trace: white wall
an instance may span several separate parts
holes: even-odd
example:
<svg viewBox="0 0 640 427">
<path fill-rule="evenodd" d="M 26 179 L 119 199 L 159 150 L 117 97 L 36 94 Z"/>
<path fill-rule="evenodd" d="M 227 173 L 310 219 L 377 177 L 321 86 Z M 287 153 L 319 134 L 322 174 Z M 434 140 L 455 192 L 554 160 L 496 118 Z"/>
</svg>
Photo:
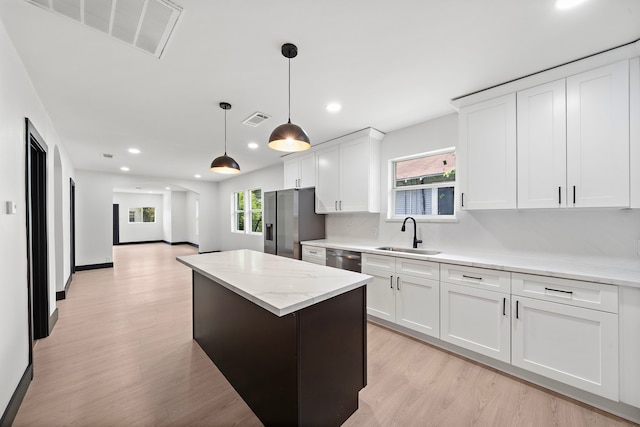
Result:
<svg viewBox="0 0 640 427">
<path fill-rule="evenodd" d="M 197 245 L 199 244 L 199 239 L 197 222 L 196 213 L 196 205 L 199 204 L 199 195 L 189 190 L 186 194 L 186 216 L 187 236 L 186 241 Z"/>
<path fill-rule="evenodd" d="M 566 256 L 602 256 L 616 258 L 637 258 L 637 241 L 640 237 L 640 209 L 603 209 L 597 210 L 563 209 L 551 210 L 462 211 L 457 212 L 458 221 L 454 223 L 418 223 L 418 235 L 424 242 L 422 246 L 443 251 L 467 251 L 501 253 L 510 252 L 520 252 L 543 257 Z M 411 246 L 412 230 L 404 233 L 400 231 L 401 223 L 386 221 L 388 191 L 388 159 L 457 145 L 458 126 L 456 114 L 451 114 L 407 128 L 388 133 L 382 141 L 381 150 L 381 214 L 367 214 L 327 215 L 327 238 L 346 240 L 356 240 L 403 246 Z"/>
<path fill-rule="evenodd" d="M 163 240 L 164 236 L 163 229 L 163 220 L 164 216 L 163 207 L 163 194 L 157 194 L 127 193 L 121 192 L 113 192 L 113 204 L 119 204 L 119 231 L 120 243 L 151 241 L 156 241 Z M 151 207 L 155 208 L 155 222 L 151 223 L 129 223 L 129 208 L 141 208 L 143 207 Z"/>
<path fill-rule="evenodd" d="M 166 242 L 172 242 L 172 230 L 171 225 L 172 215 L 171 208 L 172 192 L 168 190 L 163 196 L 163 240 Z"/>
<path fill-rule="evenodd" d="M 250 173 L 245 174 L 241 174 L 236 177 L 220 182 L 218 190 L 219 196 L 217 207 L 218 225 L 218 233 L 220 245 L 220 250 L 249 249 L 259 251 L 263 251 L 263 235 L 251 235 L 240 233 L 233 233 L 231 230 L 231 197 L 234 192 L 255 188 L 262 188 L 263 192 L 278 190 L 283 188 L 284 183 L 283 164 L 279 164 Z M 204 216 L 204 209 L 201 204 L 200 219 Z"/>
<path fill-rule="evenodd" d="M 200 224 L 200 251 L 207 252 L 219 249 L 219 242 L 217 234 L 217 216 L 218 191 L 216 183 L 203 181 L 193 181 L 131 175 L 123 173 L 119 174 L 111 174 L 82 170 L 76 170 L 76 177 L 76 265 L 90 265 L 111 262 L 112 258 L 112 206 L 114 189 L 129 186 L 134 186 L 142 182 L 159 182 L 182 187 L 199 194 L 201 212 L 207 212 L 206 216 L 201 215 Z"/>
<path fill-rule="evenodd" d="M 171 215 L 172 235 L 172 239 L 167 241 L 174 243 L 175 242 L 184 242 L 188 240 L 187 221 L 187 199 L 185 191 L 174 191 L 171 195 Z"/>
<path fill-rule="evenodd" d="M 54 312 L 56 305 L 55 297 L 56 287 L 55 200 L 62 196 L 62 234 L 65 238 L 63 263 L 65 267 L 63 278 L 69 277 L 69 215 L 63 212 L 68 209 L 69 178 L 73 176 L 73 167 L 66 154 L 49 116 L 29 78 L 19 57 L 6 32 L 4 24 L 0 22 L 0 225 L 0 269 L 2 273 L 0 307 L 0 414 L 3 413 L 23 374 L 28 365 L 29 340 L 27 300 L 27 270 L 25 171 L 25 117 L 29 118 L 45 141 L 47 150 L 47 199 L 49 254 L 49 299 L 50 313 Z M 63 193 L 55 192 L 55 173 L 54 154 L 57 146 L 60 156 L 60 178 L 67 184 L 62 187 Z M 17 215 L 7 215 L 4 207 L 7 200 L 17 203 Z"/>
</svg>

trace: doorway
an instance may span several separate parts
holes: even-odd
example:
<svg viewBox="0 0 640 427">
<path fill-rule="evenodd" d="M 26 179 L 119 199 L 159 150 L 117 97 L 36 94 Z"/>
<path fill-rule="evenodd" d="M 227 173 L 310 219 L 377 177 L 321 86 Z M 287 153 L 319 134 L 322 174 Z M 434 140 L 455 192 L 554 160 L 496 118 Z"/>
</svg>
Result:
<svg viewBox="0 0 640 427">
<path fill-rule="evenodd" d="M 75 184 L 74 180 L 70 177 L 70 265 L 70 275 L 74 274 L 76 270 L 75 257 Z"/>
<path fill-rule="evenodd" d="M 119 245 L 119 204 L 113 204 L 113 245 Z"/>
<path fill-rule="evenodd" d="M 28 266 L 27 277 L 28 289 L 30 336 L 30 363 L 32 360 L 33 340 L 43 338 L 49 335 L 49 294 L 47 212 L 47 157 L 46 144 L 29 119 L 26 119 L 26 177 L 27 254 Z"/>
</svg>

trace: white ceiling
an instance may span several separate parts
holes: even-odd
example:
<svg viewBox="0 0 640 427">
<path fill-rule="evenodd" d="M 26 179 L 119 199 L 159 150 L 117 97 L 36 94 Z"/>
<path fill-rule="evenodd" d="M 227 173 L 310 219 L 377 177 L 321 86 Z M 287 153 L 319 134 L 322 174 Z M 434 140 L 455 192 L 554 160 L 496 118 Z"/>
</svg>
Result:
<svg viewBox="0 0 640 427">
<path fill-rule="evenodd" d="M 450 99 L 638 39 L 640 35 L 640 0 L 590 0 L 573 10 L 557 11 L 552 0 L 329 0 L 321 1 L 301 0 L 241 1 L 175 0 L 184 9 L 160 60 L 95 30 L 21 0 L 0 0 L 1 18 L 76 168 L 118 173 L 121 166 L 129 166 L 130 174 L 192 180 L 195 173 L 210 181 L 228 178 L 208 171 L 211 160 L 224 152 L 224 113 L 217 104 L 225 100 L 234 106 L 228 113 L 228 154 L 236 159 L 245 173 L 280 161 L 281 153 L 268 149 L 266 143 L 273 128 L 287 121 L 287 60 L 280 54 L 280 46 L 288 41 L 298 45 L 299 53 L 292 61 L 292 121 L 306 130 L 314 145 L 366 127 L 373 127 L 385 133 L 452 112 Z M 272 117 L 254 129 L 240 123 L 257 110 Z M 325 105 L 336 100 L 344 106 L 339 113 L 327 113 Z M 251 141 L 261 144 L 257 151 L 246 148 Z M 135 156 L 126 151 L 131 146 L 143 151 Z M 104 152 L 114 154 L 112 161 L 101 157 Z"/>
</svg>

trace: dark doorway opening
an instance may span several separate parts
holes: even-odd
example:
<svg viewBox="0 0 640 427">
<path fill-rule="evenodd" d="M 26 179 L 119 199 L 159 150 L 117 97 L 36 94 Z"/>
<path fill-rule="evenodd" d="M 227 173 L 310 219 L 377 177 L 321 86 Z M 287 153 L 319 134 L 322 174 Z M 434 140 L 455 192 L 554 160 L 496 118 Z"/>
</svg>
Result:
<svg viewBox="0 0 640 427">
<path fill-rule="evenodd" d="M 26 119 L 26 208 L 27 231 L 28 287 L 30 335 L 30 362 L 32 362 L 33 340 L 49 336 L 49 304 L 48 259 L 47 210 L 47 157 L 46 144 L 29 119 Z"/>
<path fill-rule="evenodd" d="M 113 204 L 113 245 L 117 245 L 120 243 L 119 238 L 119 204 Z"/>
<path fill-rule="evenodd" d="M 75 184 L 74 180 L 70 177 L 70 265 L 70 274 L 72 275 L 76 272 L 75 253 Z"/>
</svg>

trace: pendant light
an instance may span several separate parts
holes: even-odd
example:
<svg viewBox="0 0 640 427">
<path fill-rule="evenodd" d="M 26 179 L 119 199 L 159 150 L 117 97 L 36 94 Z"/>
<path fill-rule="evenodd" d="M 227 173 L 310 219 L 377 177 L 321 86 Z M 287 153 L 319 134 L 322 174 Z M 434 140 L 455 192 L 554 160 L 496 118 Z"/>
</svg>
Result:
<svg viewBox="0 0 640 427">
<path fill-rule="evenodd" d="M 226 151 L 227 145 L 227 110 L 231 109 L 231 104 L 224 102 L 220 102 L 219 107 L 225 111 L 225 150 L 224 155 L 216 158 L 212 161 L 210 168 L 212 172 L 224 174 L 235 174 L 240 173 L 240 168 L 237 162 L 232 158 L 228 156 Z"/>
<path fill-rule="evenodd" d="M 311 147 L 309 137 L 301 127 L 292 123 L 290 118 L 291 114 L 291 87 L 290 68 L 291 58 L 297 57 L 297 47 L 289 42 L 282 45 L 281 51 L 283 56 L 289 59 L 289 115 L 288 122 L 279 126 L 273 130 L 269 139 L 268 146 L 275 150 L 289 152 L 304 151 Z"/>
</svg>

